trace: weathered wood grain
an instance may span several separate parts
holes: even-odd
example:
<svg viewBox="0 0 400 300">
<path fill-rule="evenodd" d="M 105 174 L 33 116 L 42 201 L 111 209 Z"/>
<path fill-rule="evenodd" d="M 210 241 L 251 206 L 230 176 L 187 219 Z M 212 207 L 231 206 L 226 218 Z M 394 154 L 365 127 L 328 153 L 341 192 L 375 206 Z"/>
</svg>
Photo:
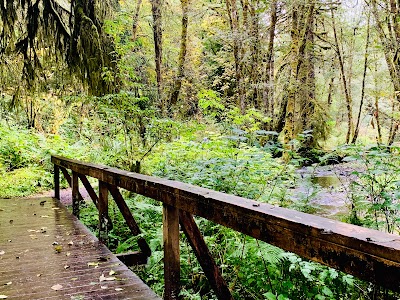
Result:
<svg viewBox="0 0 400 300">
<path fill-rule="evenodd" d="M 85 188 L 89 195 L 96 207 L 98 207 L 98 197 L 96 193 L 85 175 L 79 174 L 78 175 L 78 176 L 80 180 Z"/>
<path fill-rule="evenodd" d="M 124 199 L 117 187 L 115 186 L 108 185 L 108 188 L 111 194 L 127 224 L 133 235 L 136 236 L 141 234 L 141 231 L 139 227 Z M 138 245 L 144 255 L 145 255 L 149 258 L 151 254 L 151 250 L 145 239 L 142 237 L 138 237 Z"/>
<path fill-rule="evenodd" d="M 56 199 L 60 200 L 60 170 L 59 166 L 55 165 L 54 166 L 54 193 Z"/>
<path fill-rule="evenodd" d="M 160 201 L 168 205 L 195 215 L 200 216 L 215 222 L 300 255 L 304 257 L 343 271 L 358 277 L 394 290 L 400 291 L 399 279 L 400 275 L 400 239 L 398 235 L 388 234 L 374 230 L 365 228 L 266 204 L 247 199 L 218 192 L 179 182 L 138 174 L 104 166 L 53 156 L 51 161 L 56 165 L 70 169 L 79 173 L 100 179 L 105 182 Z"/>
<path fill-rule="evenodd" d="M 108 243 L 108 232 L 109 224 L 110 218 L 109 220 L 108 203 L 108 186 L 105 182 L 101 181 L 99 181 L 99 192 L 98 203 L 99 225 L 99 240 L 103 243 L 107 245 Z"/>
<path fill-rule="evenodd" d="M 47 299 L 59 299 L 63 300 L 80 299 L 160 299 L 133 273 L 123 264 L 102 244 L 97 239 L 80 221 L 65 209 L 57 200 L 50 198 L 39 198 L 37 199 L 12 199 L 0 200 L 0 254 L 0 295 L 6 295 L 10 299 L 26 300 Z M 100 280 L 102 275 L 106 277 L 115 277 L 114 281 Z M 58 291 L 51 288 L 57 285 L 62 285 Z"/>
<path fill-rule="evenodd" d="M 80 212 L 80 204 L 82 197 L 81 195 L 80 197 L 79 186 L 79 180 L 78 173 L 74 171 L 72 171 L 72 179 L 71 183 L 72 191 L 72 202 L 73 214 L 78 218 L 79 218 Z"/>
<path fill-rule="evenodd" d="M 179 236 L 179 211 L 175 207 L 164 204 L 163 209 L 163 227 L 164 261 L 164 300 L 175 300 L 179 299 L 180 285 L 180 259 Z"/>
<path fill-rule="evenodd" d="M 188 212 L 180 211 L 179 215 L 179 219 L 181 227 L 187 238 L 209 282 L 218 298 L 219 299 L 224 299 L 229 300 L 233 299 L 233 298 L 228 287 L 205 242 L 200 231 L 193 218 Z"/>
</svg>

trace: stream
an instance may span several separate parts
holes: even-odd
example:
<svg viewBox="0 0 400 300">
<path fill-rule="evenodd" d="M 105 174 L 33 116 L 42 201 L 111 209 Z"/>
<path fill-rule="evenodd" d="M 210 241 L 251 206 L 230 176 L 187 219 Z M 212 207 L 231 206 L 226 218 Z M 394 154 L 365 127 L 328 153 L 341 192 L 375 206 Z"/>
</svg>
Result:
<svg viewBox="0 0 400 300">
<path fill-rule="evenodd" d="M 293 198 L 297 200 L 308 199 L 310 205 L 318 207 L 318 215 L 335 219 L 340 219 L 348 213 L 348 202 L 347 197 L 349 186 L 352 181 L 356 180 L 356 176 L 351 173 L 356 170 L 360 171 L 360 166 L 353 163 L 341 163 L 341 164 L 325 166 L 309 167 L 303 167 L 297 171 L 301 177 L 301 183 L 296 185 L 292 192 Z"/>
</svg>

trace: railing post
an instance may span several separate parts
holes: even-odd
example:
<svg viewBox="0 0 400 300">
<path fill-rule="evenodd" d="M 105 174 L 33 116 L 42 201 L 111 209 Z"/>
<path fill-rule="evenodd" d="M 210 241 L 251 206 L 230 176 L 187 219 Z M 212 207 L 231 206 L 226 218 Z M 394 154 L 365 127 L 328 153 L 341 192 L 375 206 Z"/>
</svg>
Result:
<svg viewBox="0 0 400 300">
<path fill-rule="evenodd" d="M 60 171 L 59 166 L 54 164 L 54 197 L 59 200 L 60 200 Z"/>
<path fill-rule="evenodd" d="M 79 179 L 78 174 L 74 171 L 72 171 L 72 185 L 71 183 L 72 191 L 72 199 L 73 213 L 78 219 L 79 217 L 80 212 L 80 208 L 79 187 Z"/>
<path fill-rule="evenodd" d="M 164 300 L 174 300 L 178 299 L 180 288 L 180 260 L 179 237 L 179 210 L 175 207 L 164 204 L 163 207 L 163 230 L 164 252 L 164 278 L 165 282 L 164 293 Z"/>
<path fill-rule="evenodd" d="M 99 223 L 99 239 L 103 244 L 107 244 L 108 240 L 108 231 L 109 223 L 108 225 L 109 220 L 108 211 L 108 190 L 107 183 L 103 182 L 104 181 L 99 181 L 99 194 L 98 201 Z"/>
</svg>

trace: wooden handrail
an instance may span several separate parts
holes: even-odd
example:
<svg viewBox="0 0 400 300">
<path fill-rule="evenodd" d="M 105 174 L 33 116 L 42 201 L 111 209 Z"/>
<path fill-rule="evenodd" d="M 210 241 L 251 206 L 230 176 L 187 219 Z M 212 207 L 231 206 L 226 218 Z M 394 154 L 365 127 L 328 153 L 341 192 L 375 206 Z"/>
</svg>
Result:
<svg viewBox="0 0 400 300">
<path fill-rule="evenodd" d="M 85 175 L 96 178 L 109 185 L 119 187 L 154 199 L 163 202 L 166 214 L 164 226 L 172 226 L 172 228 L 164 228 L 164 233 L 176 235 L 177 221 L 172 219 L 180 215 L 179 211 L 202 217 L 294 253 L 311 260 L 318 262 L 396 291 L 400 291 L 400 236 L 369 229 L 267 204 L 236 196 L 226 194 L 180 182 L 148 176 L 96 164 L 88 163 L 52 155 L 52 161 L 55 166 L 55 170 L 61 168 L 69 169 L 78 174 Z M 176 242 L 171 242 L 175 237 L 164 237 L 164 245 L 167 241 L 167 249 L 176 249 Z M 169 254 L 169 262 L 179 259 L 179 254 Z M 179 270 L 172 270 L 166 275 L 174 277 Z M 184 230 L 190 230 L 192 224 L 188 224 Z M 165 299 L 175 299 L 172 291 L 171 296 Z M 219 299 L 228 299 L 225 294 Z M 182 220 L 189 220 L 181 217 L 181 226 L 183 225 Z M 58 183 L 56 174 L 55 179 L 56 186 Z"/>
</svg>

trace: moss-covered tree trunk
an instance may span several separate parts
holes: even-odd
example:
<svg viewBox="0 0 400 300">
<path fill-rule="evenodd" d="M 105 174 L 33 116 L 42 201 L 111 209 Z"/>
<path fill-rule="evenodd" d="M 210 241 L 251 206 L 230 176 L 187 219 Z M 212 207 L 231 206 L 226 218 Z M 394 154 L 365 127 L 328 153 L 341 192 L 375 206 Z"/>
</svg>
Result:
<svg viewBox="0 0 400 300">
<path fill-rule="evenodd" d="M 170 104 L 173 105 L 178 101 L 179 94 L 181 89 L 182 83 L 184 76 L 185 61 L 187 49 L 187 44 L 188 24 L 188 20 L 189 0 L 181 0 L 182 16 L 181 39 L 180 49 L 178 61 L 178 68 L 176 77 L 171 95 L 170 100 Z"/>
</svg>

